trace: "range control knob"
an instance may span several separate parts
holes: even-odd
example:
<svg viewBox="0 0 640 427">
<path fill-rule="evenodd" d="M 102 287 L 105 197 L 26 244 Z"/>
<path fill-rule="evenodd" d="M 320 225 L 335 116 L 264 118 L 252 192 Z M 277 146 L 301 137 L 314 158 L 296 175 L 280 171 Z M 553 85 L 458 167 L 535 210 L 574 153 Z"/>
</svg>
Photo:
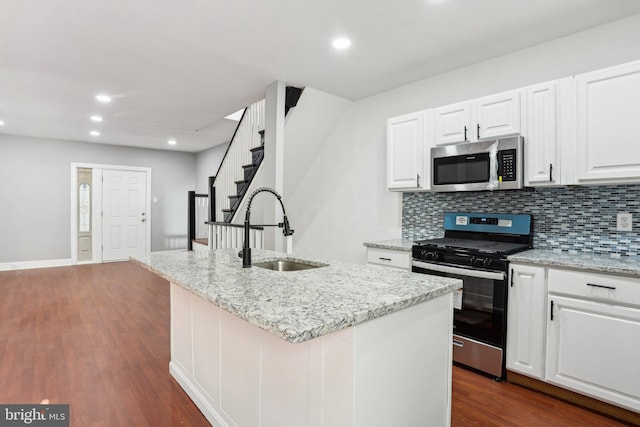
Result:
<svg viewBox="0 0 640 427">
<path fill-rule="evenodd" d="M 490 258 L 478 257 L 472 257 L 471 264 L 472 266 L 477 267 L 487 268 L 491 263 L 491 259 Z"/>
<path fill-rule="evenodd" d="M 433 261 L 437 261 L 438 259 L 438 253 L 433 251 L 427 254 L 427 260 Z"/>
</svg>

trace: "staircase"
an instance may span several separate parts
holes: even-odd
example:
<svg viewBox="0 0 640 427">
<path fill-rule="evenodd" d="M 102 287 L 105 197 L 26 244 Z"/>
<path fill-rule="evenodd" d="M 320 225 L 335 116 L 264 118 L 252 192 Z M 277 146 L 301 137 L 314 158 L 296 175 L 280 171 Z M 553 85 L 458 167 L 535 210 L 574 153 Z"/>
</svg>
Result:
<svg viewBox="0 0 640 427">
<path fill-rule="evenodd" d="M 249 187 L 251 182 L 264 158 L 264 130 L 259 131 L 261 144 L 258 146 L 250 149 L 251 157 L 251 163 L 242 165 L 242 179 L 234 182 L 236 186 L 236 193 L 228 196 L 229 201 L 228 208 L 222 209 L 223 217 L 223 222 L 231 222 L 243 198 Z"/>
<path fill-rule="evenodd" d="M 215 208 L 213 221 L 230 223 L 232 219 L 259 166 L 263 157 L 264 143 L 265 101 L 261 100 L 246 108 L 220 165 L 213 184 L 215 199 Z"/>
<path fill-rule="evenodd" d="M 238 125 L 216 175 L 212 190 L 215 195 L 215 209 L 212 221 L 228 223 L 232 221 L 264 158 L 265 126 L 265 101 L 263 100 L 252 105 L 246 109 Z M 303 89 L 294 87 L 287 87 L 285 99 L 285 116 L 291 108 L 297 104 Z"/>
</svg>

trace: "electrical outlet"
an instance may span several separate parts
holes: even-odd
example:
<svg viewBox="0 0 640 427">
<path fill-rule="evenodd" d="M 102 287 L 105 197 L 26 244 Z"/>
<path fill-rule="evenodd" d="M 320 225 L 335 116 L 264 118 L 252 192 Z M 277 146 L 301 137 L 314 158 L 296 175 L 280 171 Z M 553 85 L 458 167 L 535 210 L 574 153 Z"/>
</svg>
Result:
<svg viewBox="0 0 640 427">
<path fill-rule="evenodd" d="M 617 231 L 632 231 L 632 214 L 630 213 L 626 213 L 622 212 L 617 214 Z"/>
</svg>

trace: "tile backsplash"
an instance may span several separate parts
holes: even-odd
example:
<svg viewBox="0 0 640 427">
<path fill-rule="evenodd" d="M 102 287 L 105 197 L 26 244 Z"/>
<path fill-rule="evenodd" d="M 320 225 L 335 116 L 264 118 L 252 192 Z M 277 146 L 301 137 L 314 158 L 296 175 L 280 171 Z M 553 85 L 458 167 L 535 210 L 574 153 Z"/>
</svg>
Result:
<svg viewBox="0 0 640 427">
<path fill-rule="evenodd" d="M 532 214 L 534 226 L 534 248 L 573 252 L 587 252 L 620 256 L 640 256 L 640 185 L 616 185 L 608 186 L 545 188 L 537 188 L 533 191 L 519 190 L 487 192 L 431 193 L 404 193 L 402 204 L 402 237 L 413 240 L 441 237 L 444 232 L 442 227 L 444 212 L 525 213 Z M 616 232 L 616 220 L 618 212 L 627 212 L 633 214 L 633 230 L 629 232 Z"/>
</svg>

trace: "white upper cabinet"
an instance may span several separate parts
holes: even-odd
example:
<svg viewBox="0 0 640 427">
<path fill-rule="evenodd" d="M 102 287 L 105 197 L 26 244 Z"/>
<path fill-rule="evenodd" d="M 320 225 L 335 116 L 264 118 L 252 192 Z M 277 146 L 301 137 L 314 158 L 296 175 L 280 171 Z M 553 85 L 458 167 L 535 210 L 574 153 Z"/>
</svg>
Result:
<svg viewBox="0 0 640 427">
<path fill-rule="evenodd" d="M 427 182 L 424 175 L 424 158 L 425 154 L 424 139 L 424 112 L 418 112 L 387 119 L 387 189 L 392 190 L 419 190 L 424 189 Z"/>
<path fill-rule="evenodd" d="M 450 105 L 435 109 L 435 145 L 442 145 L 469 141 L 469 134 L 472 122 L 471 103 L 468 102 Z"/>
<path fill-rule="evenodd" d="M 420 177 L 422 170 L 423 148 L 423 128 L 424 124 L 421 112 L 417 112 L 397 117 L 391 118 L 387 120 L 387 187 L 390 189 L 401 189 L 418 188 Z"/>
<path fill-rule="evenodd" d="M 576 76 L 577 106 L 577 130 L 575 178 L 577 184 L 631 183 L 640 181 L 640 138 L 637 128 L 640 117 L 640 60 L 625 64 Z"/>
<path fill-rule="evenodd" d="M 442 145 L 500 137 L 506 135 L 517 134 L 521 132 L 521 99 L 519 91 L 510 91 L 461 103 L 440 107 L 435 110 L 435 145 Z"/>
<path fill-rule="evenodd" d="M 481 98 L 475 101 L 476 121 L 475 135 L 474 136 L 477 140 L 498 137 L 513 134 L 519 134 L 521 131 L 521 99 L 519 91 L 512 91 Z"/>
<path fill-rule="evenodd" d="M 525 172 L 525 186 L 548 186 L 559 185 L 561 180 L 559 156 L 559 108 L 558 104 L 559 94 L 559 80 L 528 87 L 524 90 L 525 104 L 525 117 L 523 131 L 525 146 L 525 159 L 526 163 Z"/>
</svg>

